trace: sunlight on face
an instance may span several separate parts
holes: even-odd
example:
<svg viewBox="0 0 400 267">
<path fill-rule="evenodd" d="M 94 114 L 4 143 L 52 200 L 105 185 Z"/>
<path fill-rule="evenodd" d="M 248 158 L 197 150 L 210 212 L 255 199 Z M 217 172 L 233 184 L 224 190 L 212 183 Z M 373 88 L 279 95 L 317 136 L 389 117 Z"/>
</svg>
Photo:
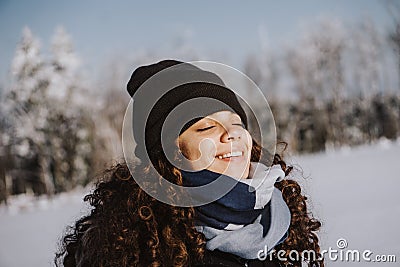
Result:
<svg viewBox="0 0 400 267">
<path fill-rule="evenodd" d="M 224 174 L 236 178 L 246 178 L 249 172 L 250 160 L 252 144 L 252 140 L 249 132 L 245 129 L 241 120 L 240 116 L 229 111 L 220 111 L 206 117 L 195 123 L 179 136 L 178 141 L 179 147 L 185 157 L 189 160 L 192 170 L 197 171 L 205 169 L 218 173 Z"/>
</svg>

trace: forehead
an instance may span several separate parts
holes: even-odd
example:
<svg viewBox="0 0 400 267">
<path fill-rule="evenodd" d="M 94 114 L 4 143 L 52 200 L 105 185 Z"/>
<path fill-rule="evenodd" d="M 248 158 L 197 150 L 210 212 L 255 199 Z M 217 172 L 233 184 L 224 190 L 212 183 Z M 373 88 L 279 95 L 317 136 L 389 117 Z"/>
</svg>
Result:
<svg viewBox="0 0 400 267">
<path fill-rule="evenodd" d="M 229 111 L 221 111 L 214 113 L 207 116 L 203 119 L 209 119 L 218 121 L 222 120 L 226 120 L 241 119 L 239 115 L 233 112 Z"/>
</svg>

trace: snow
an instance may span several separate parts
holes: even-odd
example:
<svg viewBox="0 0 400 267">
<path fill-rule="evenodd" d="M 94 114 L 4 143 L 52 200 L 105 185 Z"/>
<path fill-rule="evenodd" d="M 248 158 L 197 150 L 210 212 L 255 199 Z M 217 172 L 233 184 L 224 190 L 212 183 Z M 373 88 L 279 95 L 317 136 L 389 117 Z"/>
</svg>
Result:
<svg viewBox="0 0 400 267">
<path fill-rule="evenodd" d="M 323 154 L 319 154 L 297 157 L 292 159 L 292 163 L 300 165 L 306 178 L 302 181 L 307 195 L 310 195 L 313 214 L 322 221 L 323 225 L 320 235 L 322 242 L 322 249 L 338 249 L 336 243 L 339 238 L 343 238 L 347 240 L 348 245 L 347 249 L 363 251 L 367 249 L 372 251 L 373 255 L 377 254 L 396 255 L 398 263 L 400 259 L 400 249 L 398 223 L 400 216 L 400 194 L 398 193 L 400 168 L 399 160 L 400 152 L 400 141 L 392 142 L 384 139 L 371 146 L 362 146 L 355 148 L 347 148 Z M 356 263 L 352 262 L 328 262 L 327 266 L 347 266 L 352 265 L 365 266 L 365 262 Z M 368 263 L 368 266 L 396 266 L 396 263 Z"/>
<path fill-rule="evenodd" d="M 326 266 L 347 266 L 351 265 L 362 266 L 397 266 L 400 259 L 400 233 L 397 227 L 400 216 L 400 195 L 397 191 L 400 185 L 399 172 L 400 140 L 394 142 L 382 140 L 375 144 L 329 151 L 324 153 L 302 156 L 293 156 L 287 160 L 297 167 L 301 167 L 305 179 L 296 177 L 304 186 L 304 192 L 312 199 L 309 203 L 314 215 L 323 222 L 323 226 L 319 235 L 322 242 L 322 249 L 338 249 L 336 243 L 339 238 L 345 238 L 348 244 L 347 249 L 363 251 L 367 249 L 372 251 L 374 255 L 396 255 L 397 263 L 349 262 L 326 260 Z M 19 196 L 11 198 L 9 207 L 0 206 L 0 267 L 29 266 L 51 266 L 57 242 L 66 226 L 71 224 L 87 211 L 87 206 L 83 203 L 82 198 L 91 188 L 86 188 L 55 196 L 51 199 L 46 197 L 36 198 L 29 196 Z"/>
<path fill-rule="evenodd" d="M 71 93 L 72 88 L 78 85 L 77 72 L 80 65 L 80 60 L 77 55 L 75 55 L 72 42 L 72 38 L 67 33 L 63 27 L 58 26 L 52 39 L 51 51 L 52 49 L 52 58 L 51 62 L 52 66 L 52 71 L 51 75 L 52 79 L 49 88 L 48 93 L 49 97 L 62 101 L 68 98 Z"/>
<path fill-rule="evenodd" d="M 75 220 L 83 215 L 87 213 L 88 207 L 83 202 L 83 196 L 89 192 L 88 188 L 84 189 L 77 189 L 70 192 L 60 194 L 52 198 L 44 197 L 37 197 L 26 195 L 22 195 L 10 198 L 8 207 L 0 206 L 0 267 L 25 266 L 54 266 L 53 260 L 59 240 L 67 225 L 72 225 Z"/>
</svg>

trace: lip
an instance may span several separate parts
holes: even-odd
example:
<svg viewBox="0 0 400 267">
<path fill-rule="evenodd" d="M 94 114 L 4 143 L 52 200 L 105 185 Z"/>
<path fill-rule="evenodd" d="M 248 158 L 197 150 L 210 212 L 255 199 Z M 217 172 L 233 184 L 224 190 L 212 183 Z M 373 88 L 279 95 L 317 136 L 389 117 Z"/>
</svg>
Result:
<svg viewBox="0 0 400 267">
<path fill-rule="evenodd" d="M 243 156 L 239 156 L 227 158 L 220 159 L 218 158 L 215 159 L 222 161 L 227 162 L 237 162 L 242 161 L 244 160 L 244 156 L 242 155 Z"/>
<path fill-rule="evenodd" d="M 215 156 L 216 159 L 227 162 L 232 161 L 240 161 L 244 159 L 245 153 L 243 150 L 239 149 L 232 149 L 233 152 L 238 151 L 242 153 L 242 155 L 241 156 L 237 156 L 225 158 L 220 159 L 219 156 L 229 153 L 231 153 L 231 151 L 224 152 L 219 154 Z"/>
</svg>

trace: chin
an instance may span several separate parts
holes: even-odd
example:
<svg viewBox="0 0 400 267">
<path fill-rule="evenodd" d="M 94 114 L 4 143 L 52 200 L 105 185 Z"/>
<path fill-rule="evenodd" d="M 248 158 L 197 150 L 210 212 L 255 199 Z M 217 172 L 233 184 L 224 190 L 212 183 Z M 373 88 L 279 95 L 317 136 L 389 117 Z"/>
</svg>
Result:
<svg viewBox="0 0 400 267">
<path fill-rule="evenodd" d="M 236 178 L 238 179 L 247 177 L 249 172 L 249 165 L 244 165 L 234 166 L 234 164 L 230 164 L 229 166 L 224 166 L 224 167 L 209 169 L 212 171 Z"/>
</svg>

